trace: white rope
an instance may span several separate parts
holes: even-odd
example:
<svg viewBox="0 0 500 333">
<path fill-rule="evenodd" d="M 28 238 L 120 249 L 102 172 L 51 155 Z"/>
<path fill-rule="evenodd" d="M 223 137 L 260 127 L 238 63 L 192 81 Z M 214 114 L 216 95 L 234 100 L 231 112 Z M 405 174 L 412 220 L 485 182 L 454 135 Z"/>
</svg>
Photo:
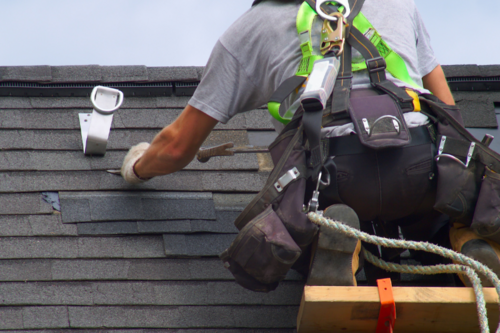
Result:
<svg viewBox="0 0 500 333">
<path fill-rule="evenodd" d="M 342 223 L 333 221 L 311 211 L 308 216 L 311 221 L 316 224 L 334 229 L 341 232 L 347 236 L 361 240 L 365 242 L 391 248 L 398 248 L 423 251 L 437 254 L 450 259 L 460 264 L 428 266 L 419 266 L 399 265 L 392 263 L 388 263 L 380 259 L 373 255 L 368 251 L 364 249 L 365 258 L 370 262 L 379 267 L 394 272 L 418 274 L 429 274 L 452 273 L 466 274 L 471 281 L 476 297 L 479 322 L 482 333 L 490 333 L 489 328 L 486 307 L 481 282 L 476 272 L 480 273 L 488 278 L 494 286 L 498 295 L 500 295 L 500 280 L 496 274 L 490 270 L 487 266 L 464 255 L 451 250 L 430 243 L 391 239 L 370 235 L 348 226 Z M 500 333 L 500 324 L 495 332 Z"/>
</svg>

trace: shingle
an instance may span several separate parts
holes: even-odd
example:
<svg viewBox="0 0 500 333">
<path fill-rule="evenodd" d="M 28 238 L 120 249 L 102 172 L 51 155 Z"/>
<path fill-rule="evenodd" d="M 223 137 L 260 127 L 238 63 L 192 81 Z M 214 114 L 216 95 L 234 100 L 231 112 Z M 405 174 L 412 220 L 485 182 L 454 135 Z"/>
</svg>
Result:
<svg viewBox="0 0 500 333">
<path fill-rule="evenodd" d="M 134 234 L 138 234 L 137 222 L 104 222 L 100 223 L 77 223 L 78 231 L 78 235 L 113 235 Z"/>
<path fill-rule="evenodd" d="M 0 81 L 10 81 L 33 82 L 46 82 L 51 81 L 52 78 L 50 66 L 10 66 L 8 67 L 0 67 Z"/>
<path fill-rule="evenodd" d="M 0 215 L 4 215 L 25 214 L 23 215 L 33 214 L 52 213 L 53 211 L 52 206 L 44 201 L 40 193 L 26 193 L 22 194 L 0 194 Z M 0 160 L 2 160 L 1 156 L 2 154 L 0 152 Z"/>
<path fill-rule="evenodd" d="M 497 127 L 497 121 L 495 116 L 494 101 L 496 94 L 479 94 L 472 92 L 454 92 L 454 95 L 457 101 L 457 104 L 460 108 L 466 127 Z"/>
<path fill-rule="evenodd" d="M 31 329 L 56 328 L 69 328 L 68 311 L 65 306 L 44 306 L 42 307 L 24 307 L 22 315 L 23 315 L 23 327 L 18 328 Z"/>
<path fill-rule="evenodd" d="M 0 284 L 0 302 L 4 305 L 10 306 L 33 305 L 90 305 L 94 304 L 94 297 L 93 293 L 96 288 L 93 284 L 86 282 L 64 282 L 56 283 L 52 282 L 18 283 L 4 283 Z"/>
<path fill-rule="evenodd" d="M 135 129 L 152 128 L 161 129 L 165 126 L 173 122 L 177 118 L 180 113 L 180 110 L 170 109 L 153 110 L 153 109 L 148 110 L 140 109 L 124 109 L 119 111 L 114 115 L 116 121 L 113 121 L 114 126 L 111 128 L 137 128 Z"/>
<path fill-rule="evenodd" d="M 237 114 L 237 115 L 230 119 L 226 124 L 218 123 L 215 127 L 216 130 L 228 130 L 243 129 L 247 129 L 246 121 L 245 116 L 244 114 Z"/>
<path fill-rule="evenodd" d="M 82 142 L 80 130 L 4 130 L 0 131 L 0 149 L 5 150 L 24 149 L 47 150 L 59 150 L 82 151 Z M 158 129 L 143 130 L 141 129 L 122 129 L 114 128 L 110 133 L 107 146 L 107 152 L 114 150 L 128 150 L 132 146 L 141 142 L 151 142 L 159 131 Z M 207 147 L 218 145 L 228 142 L 232 142 L 236 145 L 246 145 L 248 142 L 246 131 L 213 131 L 203 145 Z"/>
<path fill-rule="evenodd" d="M 148 72 L 146 66 L 101 66 L 102 82 L 141 82 L 148 81 Z"/>
<path fill-rule="evenodd" d="M 32 108 L 29 98 L 19 97 L 0 97 L 0 109 L 28 109 Z"/>
<path fill-rule="evenodd" d="M 191 259 L 167 259 L 163 258 L 155 259 L 142 258 L 138 259 L 32 259 L 0 260 L 0 281 L 48 281 L 111 280 L 191 280 L 234 280 L 230 272 L 225 268 L 219 258 Z M 300 280 L 300 277 L 294 274 L 289 274 L 288 280 Z"/>
<path fill-rule="evenodd" d="M 303 290 L 303 283 L 283 283 L 275 292 L 267 294 L 256 293 L 243 288 L 234 282 L 179 282 L 97 282 L 82 284 L 77 283 L 69 284 L 63 284 L 61 292 L 67 297 L 65 302 L 47 301 L 47 304 L 76 305 L 85 305 L 88 300 L 86 296 L 77 296 L 75 291 L 79 290 L 83 293 L 88 293 L 89 288 L 93 288 L 92 304 L 99 305 L 232 305 L 299 305 Z M 32 290 L 41 293 L 48 293 L 44 290 L 51 290 L 51 286 L 40 284 L 35 288 L 18 284 L 4 288 L 0 288 L 9 297 L 16 289 L 20 290 L 20 294 L 26 294 Z M 21 296 L 13 295 L 14 302 L 6 302 L 5 305 L 19 305 L 22 300 Z M 31 304 L 29 296 L 25 304 Z M 38 300 L 41 297 L 34 297 Z"/>
<path fill-rule="evenodd" d="M 217 222 L 221 224 L 221 226 L 225 226 L 225 230 L 232 230 L 236 231 L 237 230 L 235 226 L 234 227 L 234 222 L 240 214 L 242 212 L 238 211 L 222 211 L 218 210 L 216 213 L 217 217 Z"/>
<path fill-rule="evenodd" d="M 63 225 L 61 222 L 61 218 L 59 214 L 53 215 L 36 215 L 14 216 L 0 216 L 0 237 L 13 236 L 77 236 L 76 225 Z"/>
<path fill-rule="evenodd" d="M 28 99 L 32 108 L 39 109 L 86 109 L 84 110 L 79 110 L 79 112 L 91 112 L 92 108 L 90 97 L 86 98 L 87 97 L 29 97 Z"/>
<path fill-rule="evenodd" d="M 234 279 L 227 269 L 224 268 L 221 262 L 218 258 L 212 258 L 208 259 L 153 259 L 131 260 L 128 277 L 129 280 L 210 280 L 214 279 L 221 280 L 232 280 Z"/>
<path fill-rule="evenodd" d="M 62 209 L 61 207 L 62 221 L 64 223 L 72 223 L 80 221 L 91 221 L 91 216 L 90 203 L 86 200 L 60 198 L 61 205 Z"/>
<path fill-rule="evenodd" d="M 220 213 L 224 214 L 225 212 L 216 211 L 217 220 L 214 221 L 210 220 L 193 220 L 153 221 L 149 222 L 141 221 L 137 222 L 137 225 L 139 233 L 197 233 L 201 232 L 222 233 L 229 233 L 234 234 L 237 230 L 233 223 L 234 219 L 230 219 L 220 218 Z"/>
<path fill-rule="evenodd" d="M 173 220 L 171 221 L 154 221 L 150 222 L 138 221 L 137 224 L 137 228 L 139 233 L 185 233 L 192 232 L 192 221 L 188 220 Z"/>
<path fill-rule="evenodd" d="M 118 328 L 186 328 L 190 327 L 197 328 L 204 327 L 208 328 L 253 327 L 294 328 L 298 307 L 294 306 L 270 307 L 272 306 L 240 307 L 221 306 L 199 307 L 166 307 L 162 306 L 154 307 L 116 307 L 104 306 L 84 307 L 68 306 L 71 328 L 95 328 L 99 327 Z"/>
<path fill-rule="evenodd" d="M 80 130 L 78 113 L 91 113 L 91 109 L 80 110 L 76 109 L 62 109 L 52 108 L 50 109 L 28 109 L 24 110 L 14 109 L 0 109 L 0 129 L 29 129 L 42 130 L 46 129 L 65 130 Z M 120 109 L 114 116 L 112 129 L 153 129 L 160 130 L 175 120 L 182 110 L 170 109 Z M 230 130 L 240 130 L 246 128 L 246 123 L 242 115 L 234 117 L 227 125 L 217 125 L 215 129 Z M 269 125 L 265 128 L 269 129 Z"/>
<path fill-rule="evenodd" d="M 165 249 L 165 253 L 169 256 L 217 256 L 230 246 L 231 242 L 235 239 L 235 234 L 195 234 L 191 235 L 179 234 L 164 234 L 163 237 Z"/>
<path fill-rule="evenodd" d="M 254 146 L 261 147 L 266 147 L 268 146 L 275 140 L 279 133 L 274 130 L 272 131 L 248 131 L 249 144 Z"/>
<path fill-rule="evenodd" d="M 0 259 L 23 259 L 46 258 L 76 258 L 78 253 L 77 244 L 77 239 L 68 237 L 2 237 L 0 240 Z"/>
<path fill-rule="evenodd" d="M 107 259 L 93 260 L 81 260 L 54 260 L 50 262 L 49 269 L 52 275 L 52 280 L 127 280 L 130 264 L 135 260 L 129 260 L 117 259 L 111 260 Z M 139 261 L 146 260 L 150 260 L 148 259 L 142 259 Z"/>
<path fill-rule="evenodd" d="M 109 191 L 118 190 L 140 190 L 149 191 L 153 190 L 166 191 L 187 191 L 248 192 L 257 192 L 261 190 L 269 174 L 265 172 L 240 172 L 184 171 L 169 175 L 155 178 L 140 185 L 131 185 L 127 183 L 119 176 L 110 174 L 104 171 L 87 171 L 49 172 L 41 171 L 39 172 L 6 172 L 0 173 L 0 192 L 4 193 L 23 192 L 56 191 L 84 191 L 105 190 Z"/>
<path fill-rule="evenodd" d="M 177 81 L 198 81 L 198 73 L 196 67 L 148 67 L 147 70 L 148 72 L 149 82 L 154 82 Z"/>
<path fill-rule="evenodd" d="M 246 125 L 246 129 L 253 130 L 274 130 L 274 126 L 272 124 L 271 119 L 272 119 L 267 109 L 265 110 L 259 110 L 261 109 L 243 113 L 245 119 Z"/>
<path fill-rule="evenodd" d="M 140 192 L 80 192 L 76 194 L 69 192 L 61 192 L 60 197 L 63 215 L 63 222 L 112 221 L 157 220 L 172 219 L 172 220 L 185 219 L 215 219 L 215 213 L 211 193 L 184 193 Z M 90 210 L 90 215 L 85 212 L 87 206 L 87 202 Z"/>
<path fill-rule="evenodd" d="M 4 330 L 11 329 L 23 329 L 23 309 L 19 307 L 0 307 L 0 329 Z"/>
<path fill-rule="evenodd" d="M 500 76 L 500 65 L 480 65 L 479 68 L 481 75 L 482 76 L 487 77 Z"/>
<path fill-rule="evenodd" d="M 217 193 L 213 195 L 213 198 L 216 210 L 221 211 L 236 211 L 240 212 L 244 210 L 247 205 L 254 199 L 255 195 L 253 194 L 227 194 Z"/>
<path fill-rule="evenodd" d="M 0 281 L 48 281 L 52 279 L 51 266 L 51 260 L 0 260 Z M 0 323 L 1 321 L 1 315 L 0 317 Z"/>
<path fill-rule="evenodd" d="M 68 82 L 73 83 L 78 83 L 97 82 L 101 81 L 101 67 L 98 65 L 85 65 L 81 66 L 51 66 L 52 79 L 52 83 L 64 83 Z"/>
<path fill-rule="evenodd" d="M 199 67 L 195 67 L 198 75 L 198 80 L 201 80 L 205 69 L 205 67 L 201 67 L 201 66 Z"/>
<path fill-rule="evenodd" d="M 191 97 L 185 97 L 173 96 L 171 97 L 156 97 L 156 104 L 158 108 L 171 108 L 184 109 L 187 105 Z"/>
<path fill-rule="evenodd" d="M 480 76 L 481 74 L 479 67 L 476 65 L 444 65 L 443 68 L 444 73 L 447 78 L 452 77 L 469 77 Z"/>
<path fill-rule="evenodd" d="M 138 236 L 134 237 L 78 237 L 78 257 L 81 258 L 158 258 L 165 257 L 161 236 Z"/>
</svg>

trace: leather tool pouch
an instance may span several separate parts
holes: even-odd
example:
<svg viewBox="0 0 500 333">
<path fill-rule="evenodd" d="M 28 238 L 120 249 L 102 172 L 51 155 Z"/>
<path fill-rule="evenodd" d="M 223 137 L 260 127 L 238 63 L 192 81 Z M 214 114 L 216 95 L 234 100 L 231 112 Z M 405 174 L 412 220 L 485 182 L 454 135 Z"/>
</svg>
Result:
<svg viewBox="0 0 500 333">
<path fill-rule="evenodd" d="M 373 149 L 383 149 L 393 147 L 399 147 L 407 145 L 411 141 L 411 137 L 404 119 L 400 106 L 388 95 L 379 95 L 377 96 L 351 98 L 349 112 L 355 128 L 362 144 Z"/>
<path fill-rule="evenodd" d="M 236 220 L 235 224 L 240 232 L 228 249 L 221 254 L 221 259 L 234 276 L 237 282 L 244 287 L 253 291 L 268 292 L 275 289 L 280 281 L 284 279 L 289 270 L 312 241 L 318 230 L 317 226 L 308 220 L 307 216 L 302 210 L 306 188 L 306 182 L 308 170 L 306 166 L 306 156 L 302 141 L 302 129 L 297 129 L 282 133 L 270 147 L 270 151 L 275 167 L 263 189 L 245 209 Z"/>
<path fill-rule="evenodd" d="M 441 136 L 438 141 L 439 151 L 436 157 L 438 173 L 438 182 L 436 200 L 434 207 L 436 210 L 450 216 L 452 222 L 460 223 L 470 227 L 478 198 L 481 179 L 484 172 L 484 166 L 478 161 L 472 158 L 474 153 L 475 144 L 467 141 Z"/>
<path fill-rule="evenodd" d="M 481 185 L 481 187 L 472 224 L 472 229 L 479 235 L 490 239 L 500 244 L 500 175 L 489 168 L 485 166 L 485 175 Z"/>
</svg>

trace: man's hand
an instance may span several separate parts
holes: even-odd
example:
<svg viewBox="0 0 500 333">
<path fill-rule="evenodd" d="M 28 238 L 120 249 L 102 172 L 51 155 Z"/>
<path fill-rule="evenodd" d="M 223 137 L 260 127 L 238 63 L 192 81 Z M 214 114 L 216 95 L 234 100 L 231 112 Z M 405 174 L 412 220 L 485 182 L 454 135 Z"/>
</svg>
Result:
<svg viewBox="0 0 500 333">
<path fill-rule="evenodd" d="M 121 174 L 126 181 L 132 184 L 139 184 L 147 180 L 139 177 L 134 170 L 134 167 L 138 160 L 143 156 L 145 152 L 150 146 L 150 143 L 142 142 L 137 145 L 132 147 L 129 151 L 124 160 L 123 164 L 121 168 Z"/>
<path fill-rule="evenodd" d="M 155 176 L 170 174 L 179 170 L 186 166 L 195 156 L 202 144 L 216 125 L 218 121 L 192 106 L 188 105 L 174 122 L 166 127 L 155 137 L 150 145 L 145 142 L 131 148 L 124 161 L 122 169 L 122 176 L 130 183 L 137 184 Z"/>
</svg>

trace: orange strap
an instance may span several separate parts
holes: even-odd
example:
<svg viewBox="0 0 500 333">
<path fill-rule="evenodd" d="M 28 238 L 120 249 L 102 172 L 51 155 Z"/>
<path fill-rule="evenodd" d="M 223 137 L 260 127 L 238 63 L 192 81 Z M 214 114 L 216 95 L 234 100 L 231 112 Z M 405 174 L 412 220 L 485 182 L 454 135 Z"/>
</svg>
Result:
<svg viewBox="0 0 500 333">
<path fill-rule="evenodd" d="M 377 326 L 376 333 L 393 333 L 396 317 L 396 309 L 393 292 L 392 285 L 390 277 L 389 279 L 383 279 L 377 280 L 378 287 L 381 304 L 381 307 Z"/>
</svg>

